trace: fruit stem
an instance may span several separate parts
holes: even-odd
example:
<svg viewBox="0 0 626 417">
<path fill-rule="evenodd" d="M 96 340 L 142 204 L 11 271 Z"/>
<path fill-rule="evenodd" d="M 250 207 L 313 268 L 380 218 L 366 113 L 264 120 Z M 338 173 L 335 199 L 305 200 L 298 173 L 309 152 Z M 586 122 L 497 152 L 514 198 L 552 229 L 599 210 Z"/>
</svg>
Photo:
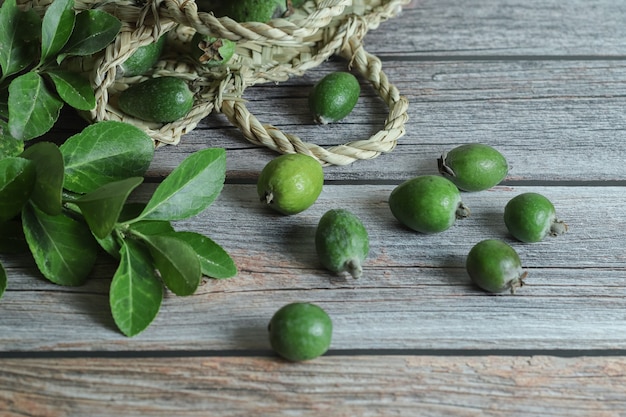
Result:
<svg viewBox="0 0 626 417">
<path fill-rule="evenodd" d="M 565 233 L 568 229 L 568 225 L 562 221 L 556 220 L 554 220 L 551 225 L 550 228 L 550 235 L 553 236 L 557 236 Z"/>
<path fill-rule="evenodd" d="M 357 258 L 353 258 L 349 260 L 348 260 L 345 265 L 347 270 L 354 279 L 358 279 L 362 274 L 362 267 L 360 262 Z"/>
<path fill-rule="evenodd" d="M 471 213 L 470 209 L 461 202 L 457 208 L 456 213 L 456 217 L 457 219 L 461 219 L 469 217 Z"/>
</svg>

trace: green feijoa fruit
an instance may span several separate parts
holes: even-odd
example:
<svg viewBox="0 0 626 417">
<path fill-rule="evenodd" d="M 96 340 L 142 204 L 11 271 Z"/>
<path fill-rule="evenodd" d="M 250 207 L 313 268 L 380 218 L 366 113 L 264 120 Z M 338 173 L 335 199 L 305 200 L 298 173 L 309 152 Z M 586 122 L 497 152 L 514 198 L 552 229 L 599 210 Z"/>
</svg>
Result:
<svg viewBox="0 0 626 417">
<path fill-rule="evenodd" d="M 277 354 L 288 360 L 296 362 L 310 360 L 323 355 L 329 348 L 332 336 L 332 322 L 328 314 L 320 307 L 312 303 L 296 302 L 284 306 L 277 311 L 271 319 L 268 328 L 271 347 Z"/>
<path fill-rule="evenodd" d="M 260 199 L 273 209 L 283 214 L 290 215 L 299 213 L 310 207 L 317 199 L 321 193 L 324 181 L 324 175 L 322 166 L 315 158 L 302 154 L 284 154 L 275 158 L 265 165 L 261 172 L 257 181 L 257 191 Z"/>
<path fill-rule="evenodd" d="M 236 43 L 228 39 L 217 38 L 197 32 L 196 32 L 192 38 L 190 45 L 191 53 L 192 57 L 201 64 L 210 67 L 220 66 L 225 64 L 233 57 L 236 47 Z"/>
<path fill-rule="evenodd" d="M 117 68 L 116 77 L 130 77 L 143 74 L 152 68 L 158 61 L 163 51 L 166 39 L 166 35 L 162 35 L 157 41 L 140 47 L 125 61 Z"/>
<path fill-rule="evenodd" d="M 308 102 L 310 111 L 317 123 L 324 124 L 339 121 L 348 115 L 354 108 L 358 100 L 360 93 L 360 84 L 356 77 L 350 73 L 346 72 L 334 72 L 323 77 L 313 88 L 310 93 Z"/>
<path fill-rule="evenodd" d="M 256 22 L 265 23 L 276 17 L 280 17 L 286 10 L 286 0 L 231 0 L 222 3 L 216 11 L 219 16 L 225 15 L 238 22 Z"/>
<path fill-rule="evenodd" d="M 442 155 L 438 160 L 438 169 L 441 174 L 452 181 L 459 189 L 466 191 L 480 191 L 488 189 L 500 183 L 506 176 L 508 172 L 508 163 L 504 156 L 498 151 L 492 147 L 487 145 L 476 143 L 472 143 L 459 146 Z"/>
<path fill-rule="evenodd" d="M 120 93 L 118 103 L 121 110 L 125 113 L 134 117 L 147 121 L 163 123 L 173 122 L 183 117 L 192 109 L 194 98 L 193 94 L 184 80 L 173 76 L 163 76 L 165 77 L 152 78 L 132 86 Z"/>
<path fill-rule="evenodd" d="M 452 182 L 439 175 L 422 175 L 405 181 L 392 190 L 388 203 L 393 215 L 404 225 L 416 231 L 427 234 L 443 232 L 452 226 L 457 219 L 468 217 L 470 213 L 468 208 L 463 204 L 459 190 Z"/>
<path fill-rule="evenodd" d="M 520 259 L 518 253 L 508 244 L 503 241 L 496 239 L 486 239 L 473 246 L 468 255 L 466 261 L 466 269 L 469 276 L 473 283 L 484 290 L 493 293 L 501 293 L 507 291 L 513 293 L 524 284 L 524 280 L 527 274 L 522 268 Z"/>
<path fill-rule="evenodd" d="M 523 242 L 530 243 L 538 242 L 544 239 L 547 235 L 556 236 L 564 233 L 568 230 L 568 226 L 564 222 L 557 219 L 556 215 L 556 211 L 550 200 L 541 194 L 530 192 L 517 195 L 506 204 L 504 212 L 504 222 L 510 234 L 517 239 Z"/>
<path fill-rule="evenodd" d="M 318 257 L 325 268 L 336 273 L 348 272 L 354 278 L 359 278 L 362 274 L 362 264 L 369 252 L 369 237 L 366 229 L 358 217 L 346 209 L 330 209 L 320 218 L 315 235 L 315 246 Z"/>
</svg>

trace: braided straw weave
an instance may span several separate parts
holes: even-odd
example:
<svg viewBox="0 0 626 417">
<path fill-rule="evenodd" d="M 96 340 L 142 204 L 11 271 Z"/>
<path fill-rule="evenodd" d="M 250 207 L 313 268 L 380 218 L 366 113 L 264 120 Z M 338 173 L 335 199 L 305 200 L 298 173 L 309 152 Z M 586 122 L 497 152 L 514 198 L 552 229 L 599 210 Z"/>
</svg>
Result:
<svg viewBox="0 0 626 417">
<path fill-rule="evenodd" d="M 304 153 L 317 158 L 322 164 L 345 165 L 361 159 L 370 159 L 394 149 L 399 138 L 404 135 L 407 116 L 408 102 L 388 80 L 377 57 L 366 52 L 363 46 L 363 39 L 369 30 L 377 28 L 380 23 L 396 16 L 410 0 L 309 0 L 289 17 L 274 19 L 267 23 L 245 22 L 239 23 L 227 17 L 216 18 L 213 14 L 200 10 L 195 0 L 76 0 L 75 10 L 99 7 L 122 20 L 122 28 L 115 41 L 101 53 L 80 63 L 81 70 L 88 74 L 96 95 L 96 109 L 83 115 L 91 121 L 119 120 L 141 127 L 152 137 L 156 145 L 178 143 L 183 135 L 196 127 L 199 122 L 213 111 L 222 112 L 234 126 L 238 127 L 248 141 L 282 153 Z M 308 70 L 322 64 L 334 54 L 345 58 L 353 69 L 369 82 L 389 108 L 389 114 L 381 130 L 369 138 L 327 148 L 303 141 L 268 124 L 263 124 L 246 108 L 243 96 L 245 89 L 260 83 L 284 81 L 293 76 L 301 76 Z M 146 79 L 166 75 L 184 78 L 195 93 L 194 107 L 184 118 L 168 124 L 151 123 L 129 117 L 117 108 L 117 95 L 130 86 Z M 215 68 L 204 67 L 179 52 L 188 50 L 187 44 L 196 31 L 237 42 L 235 56 L 226 65 Z M 167 36 L 169 45 L 161 60 L 150 73 L 130 78 L 120 78 L 117 68 L 141 46 L 155 42 L 162 36 Z M 52 0 L 19 1 L 42 12 Z"/>
</svg>

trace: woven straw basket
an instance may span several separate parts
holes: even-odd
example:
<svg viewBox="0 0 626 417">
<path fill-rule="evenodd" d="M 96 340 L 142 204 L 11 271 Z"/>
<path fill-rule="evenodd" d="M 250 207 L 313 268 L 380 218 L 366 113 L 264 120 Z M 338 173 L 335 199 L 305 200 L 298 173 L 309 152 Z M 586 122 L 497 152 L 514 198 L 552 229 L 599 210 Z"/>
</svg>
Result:
<svg viewBox="0 0 626 417">
<path fill-rule="evenodd" d="M 304 153 L 317 158 L 322 164 L 345 165 L 361 159 L 370 159 L 394 149 L 398 140 L 405 132 L 408 102 L 389 81 L 383 71 L 380 60 L 363 49 L 363 39 L 369 30 L 377 28 L 381 22 L 396 16 L 410 0 L 310 0 L 288 17 L 274 19 L 267 24 L 251 22 L 238 23 L 227 17 L 216 18 L 212 13 L 200 11 L 194 0 L 147 0 L 142 3 L 132 0 L 76 0 L 76 10 L 98 7 L 118 17 L 122 22 L 122 28 L 115 41 L 100 54 L 80 62 L 80 69 L 88 74 L 96 94 L 96 108 L 84 116 L 91 121 L 114 120 L 123 121 L 141 127 L 151 136 L 157 145 L 178 143 L 183 135 L 195 128 L 200 121 L 214 111 L 223 113 L 234 126 L 238 127 L 248 141 L 267 147 L 281 153 Z M 310 69 L 320 65 L 334 54 L 345 58 L 353 71 L 368 80 L 390 110 L 382 129 L 369 138 L 327 148 L 305 142 L 270 125 L 262 123 L 246 109 L 243 95 L 246 88 L 262 83 L 283 81 L 293 76 L 300 76 Z M 166 124 L 150 123 L 130 117 L 117 109 L 117 95 L 130 86 L 151 77 L 167 75 L 184 78 L 196 93 L 193 109 L 183 118 Z M 236 54 L 225 66 L 208 68 L 196 63 L 181 51 L 188 51 L 187 44 L 196 31 L 236 42 Z M 168 46 L 161 60 L 150 73 L 130 78 L 119 78 L 117 67 L 141 46 L 155 42 L 163 35 L 168 36 Z M 29 2 L 35 8 L 45 9 L 51 0 L 37 0 Z"/>
</svg>

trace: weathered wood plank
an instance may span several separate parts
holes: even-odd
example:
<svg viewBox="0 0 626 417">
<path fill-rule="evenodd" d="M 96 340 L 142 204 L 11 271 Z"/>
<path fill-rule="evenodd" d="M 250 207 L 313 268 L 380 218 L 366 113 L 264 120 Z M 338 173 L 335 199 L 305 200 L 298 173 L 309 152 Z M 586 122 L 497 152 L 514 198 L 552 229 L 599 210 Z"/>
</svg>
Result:
<svg viewBox="0 0 626 417">
<path fill-rule="evenodd" d="M 622 187 L 582 187 L 500 187 L 481 193 L 464 193 L 464 197 L 474 214 L 440 235 L 421 235 L 401 227 L 390 213 L 386 200 L 394 185 L 347 186 L 327 184 L 317 204 L 299 215 L 286 217 L 272 213 L 258 202 L 254 185 L 228 185 L 213 206 L 190 221 L 176 224 L 182 230 L 195 230 L 216 239 L 234 258 L 240 270 L 238 277 L 223 281 L 207 280 L 194 296 L 184 298 L 168 296 L 154 324 L 143 335 L 127 340 L 116 331 L 108 308 L 108 286 L 115 267 L 111 261 L 102 261 L 93 272 L 93 278 L 82 288 L 61 288 L 39 278 L 28 259 L 1 257 L 10 277 L 7 292 L 0 303 L 2 346 L 3 350 L 38 350 L 267 349 L 265 328 L 273 312 L 283 304 L 300 299 L 322 303 L 337 321 L 334 349 L 371 348 L 488 349 L 492 348 L 563 349 L 626 348 L 624 313 L 626 309 L 626 268 L 622 237 L 626 202 Z M 346 207 L 362 218 L 371 235 L 371 252 L 362 278 L 356 281 L 330 274 L 319 267 L 312 239 L 319 216 L 332 207 Z M 471 246 L 483 238 L 504 238 L 516 247 L 529 274 L 528 283 L 516 296 L 491 297 L 471 285 L 464 269 L 464 259 Z M 512 243 L 499 216 L 507 200 L 524 191 L 538 191 L 552 198 L 562 219 L 571 224 L 569 233 L 537 244 Z"/>
<path fill-rule="evenodd" d="M 620 417 L 626 407 L 626 359 L 622 357 L 585 357 L 565 358 L 545 356 L 512 357 L 368 356 L 326 356 L 307 363 L 290 364 L 275 358 L 259 357 L 123 358 L 13 359 L 0 360 L 0 409 L 5 417 L 142 416 L 228 416 L 331 415 L 339 417 L 393 415 L 448 416 L 589 416 Z"/>
</svg>

